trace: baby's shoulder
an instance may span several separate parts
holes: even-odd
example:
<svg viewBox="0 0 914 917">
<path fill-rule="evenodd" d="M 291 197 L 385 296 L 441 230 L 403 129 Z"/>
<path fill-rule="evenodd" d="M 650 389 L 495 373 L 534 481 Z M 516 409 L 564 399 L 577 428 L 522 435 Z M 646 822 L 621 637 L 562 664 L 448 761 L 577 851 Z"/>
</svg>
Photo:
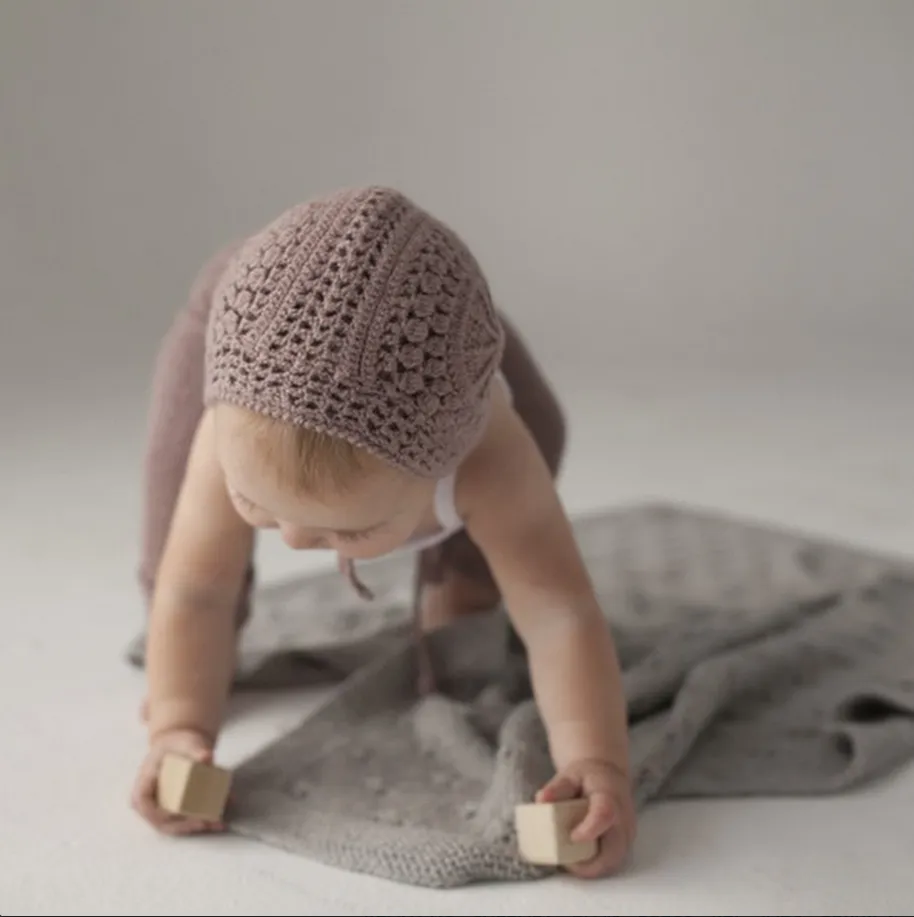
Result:
<svg viewBox="0 0 914 917">
<path fill-rule="evenodd" d="M 495 498 L 499 504 L 505 499 L 510 499 L 531 468 L 536 468 L 540 460 L 534 440 L 506 394 L 499 386 L 494 394 L 491 413 L 483 437 L 457 470 L 455 493 L 458 511 L 464 516 L 480 505 Z"/>
</svg>

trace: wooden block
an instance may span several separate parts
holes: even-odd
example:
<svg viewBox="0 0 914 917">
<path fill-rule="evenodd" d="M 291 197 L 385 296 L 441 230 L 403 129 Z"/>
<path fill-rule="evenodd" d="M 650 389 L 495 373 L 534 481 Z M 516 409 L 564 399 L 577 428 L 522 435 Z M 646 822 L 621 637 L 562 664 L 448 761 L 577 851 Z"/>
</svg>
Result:
<svg viewBox="0 0 914 917">
<path fill-rule="evenodd" d="M 176 754 L 169 753 L 164 756 L 158 779 L 158 803 L 164 809 L 174 814 L 211 821 L 221 821 L 227 800 L 231 781 L 231 772 L 217 766 L 194 761 Z"/>
<path fill-rule="evenodd" d="M 530 803 L 517 806 L 515 810 L 515 820 L 520 856 L 533 864 L 561 866 L 588 860 L 596 855 L 598 848 L 597 841 L 575 842 L 570 841 L 570 833 L 585 815 L 589 803 L 587 799 L 579 798 L 555 803 Z"/>
</svg>

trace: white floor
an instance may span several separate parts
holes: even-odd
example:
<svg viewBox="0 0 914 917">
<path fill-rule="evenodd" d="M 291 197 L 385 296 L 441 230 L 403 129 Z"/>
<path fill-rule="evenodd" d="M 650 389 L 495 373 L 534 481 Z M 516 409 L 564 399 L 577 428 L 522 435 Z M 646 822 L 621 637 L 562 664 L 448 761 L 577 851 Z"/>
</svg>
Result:
<svg viewBox="0 0 914 917">
<path fill-rule="evenodd" d="M 153 835 L 131 812 L 125 802 L 144 739 L 136 717 L 142 677 L 122 663 L 121 652 L 140 620 L 134 584 L 141 416 L 129 413 L 135 402 L 113 398 L 71 415 L 58 405 L 32 423 L 4 430 L 0 501 L 5 517 L 0 533 L 4 621 L 0 651 L 0 914 L 401 915 L 607 915 L 913 915 L 914 769 L 851 797 L 811 800 L 762 800 L 658 805 L 644 813 L 635 865 L 627 875 L 608 882 L 584 883 L 564 878 L 534 884 L 485 886 L 437 893 L 344 873 L 234 838 L 167 840 Z M 904 377 L 728 379 L 633 381 L 591 388 L 569 377 L 562 385 L 572 418 L 573 439 L 562 487 L 570 511 L 650 496 L 676 498 L 781 522 L 914 557 L 914 433 L 910 419 L 914 373 Z M 265 697 L 236 718 L 226 733 L 222 756 L 230 764 L 294 722 L 314 697 Z M 266 542 L 262 551 L 265 577 L 300 569 L 303 559 Z"/>
</svg>

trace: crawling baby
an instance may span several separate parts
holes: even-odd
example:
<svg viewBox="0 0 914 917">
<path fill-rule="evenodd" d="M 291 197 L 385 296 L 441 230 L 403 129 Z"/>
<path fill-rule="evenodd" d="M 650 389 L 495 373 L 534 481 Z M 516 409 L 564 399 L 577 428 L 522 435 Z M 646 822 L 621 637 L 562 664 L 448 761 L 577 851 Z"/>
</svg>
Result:
<svg viewBox="0 0 914 917">
<path fill-rule="evenodd" d="M 213 830 L 209 823 L 166 813 L 156 803 L 156 778 L 167 751 L 211 762 L 225 711 L 254 575 L 252 557 L 256 530 L 275 527 L 290 549 L 332 549 L 356 588 L 362 589 L 355 565 L 397 551 L 415 551 L 417 567 L 416 625 L 421 632 L 504 602 L 517 646 L 526 655 L 532 689 L 546 728 L 556 775 L 536 795 L 541 802 L 586 797 L 588 808 L 572 838 L 598 841 L 596 857 L 567 868 L 581 877 L 603 876 L 622 867 L 633 842 L 636 824 L 629 777 L 626 711 L 614 645 L 555 487 L 564 440 L 564 423 L 554 396 L 517 332 L 493 305 L 486 281 L 472 253 L 452 230 L 394 189 L 367 187 L 337 191 L 293 207 L 243 243 L 222 252 L 206 265 L 163 343 L 155 370 L 147 451 L 142 579 L 148 600 L 146 664 L 148 749 L 134 786 L 133 805 L 154 827 L 173 834 Z M 421 691 L 437 688 L 427 656 L 420 653 Z"/>
</svg>

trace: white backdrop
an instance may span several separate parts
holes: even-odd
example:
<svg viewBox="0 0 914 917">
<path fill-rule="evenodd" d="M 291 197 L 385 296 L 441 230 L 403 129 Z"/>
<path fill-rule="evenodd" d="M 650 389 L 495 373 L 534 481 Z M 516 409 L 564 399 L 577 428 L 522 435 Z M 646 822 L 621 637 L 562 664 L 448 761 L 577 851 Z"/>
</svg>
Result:
<svg viewBox="0 0 914 917">
<path fill-rule="evenodd" d="M 445 915 L 910 914 L 914 771 L 865 792 L 827 799 L 737 800 L 662 806 L 645 815 L 635 872 L 618 882 L 483 886 L 441 894 L 378 882 L 255 845 L 160 843 L 124 804 L 146 738 L 136 716 L 145 685 L 120 656 L 143 619 L 134 573 L 139 545 L 144 404 L 154 349 L 202 261 L 219 246 L 312 194 L 350 182 L 396 184 L 461 230 L 487 269 L 496 293 L 557 377 L 572 441 L 560 489 L 574 513 L 657 496 L 739 513 L 914 557 L 914 427 L 911 423 L 914 248 L 914 2 L 870 0 L 400 0 L 0 0 L 0 651 L 0 910 L 4 914 Z M 242 701 L 219 754 L 230 765 L 296 723 L 315 699 L 295 694 Z M 264 538 L 258 545 L 261 583 L 328 563 Z"/>
<path fill-rule="evenodd" d="M 796 366 L 881 368 L 905 363 L 914 322 L 914 3 L 895 2 L 691 0 L 687 3 L 599 0 L 344 0 L 284 2 L 229 0 L 158 2 L 7 0 L 0 9 L 0 353 L 7 408 L 21 406 L 23 374 L 55 404 L 91 391 L 141 394 L 158 338 L 204 257 L 225 241 L 256 228 L 297 200 L 341 184 L 383 182 L 399 186 L 461 230 L 484 262 L 501 305 L 514 314 L 546 362 L 571 361 L 596 379 L 609 373 L 714 367 L 777 373 Z"/>
</svg>

